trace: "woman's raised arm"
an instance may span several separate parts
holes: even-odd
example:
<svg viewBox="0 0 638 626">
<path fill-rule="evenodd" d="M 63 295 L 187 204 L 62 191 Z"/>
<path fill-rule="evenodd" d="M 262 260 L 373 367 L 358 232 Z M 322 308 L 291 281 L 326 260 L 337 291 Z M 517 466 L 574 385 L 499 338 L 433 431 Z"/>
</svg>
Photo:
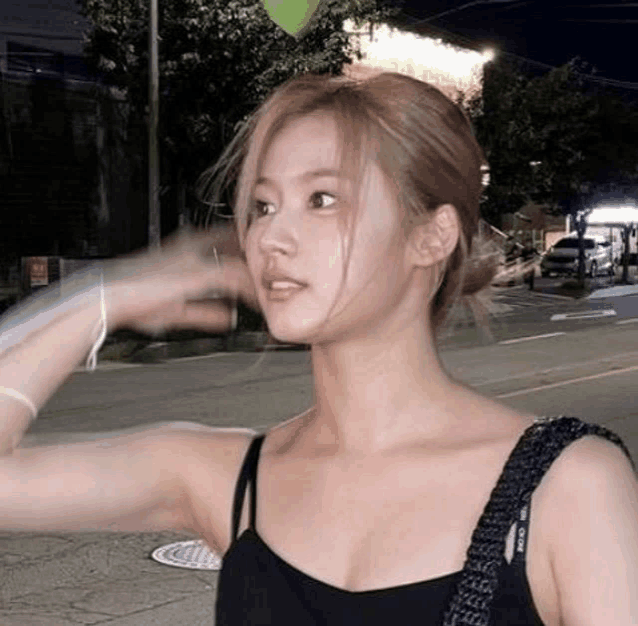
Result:
<svg viewBox="0 0 638 626">
<path fill-rule="evenodd" d="M 231 503 L 232 491 L 241 460 L 255 432 L 248 429 L 217 428 L 189 422 L 171 422 L 88 436 L 87 440 L 66 444 L 18 448 L 12 455 L 0 457 L 0 530 L 19 531 L 112 531 L 133 532 L 174 530 L 201 533 L 203 520 L 208 535 L 213 534 L 218 545 L 222 545 L 228 534 L 227 522 Z M 205 510 L 202 514 L 201 489 L 205 492 Z"/>
<path fill-rule="evenodd" d="M 252 306 L 256 301 L 249 273 L 226 230 L 209 232 L 182 232 L 166 242 L 162 250 L 135 254 L 105 264 L 102 280 L 96 288 L 94 271 L 85 272 L 79 281 L 77 276 L 62 289 L 55 287 L 16 308 L 0 322 L 0 512 L 0 529 L 93 529 L 115 527 L 120 529 L 177 528 L 189 523 L 183 501 L 189 489 L 176 459 L 193 444 L 193 429 L 222 450 L 233 442 L 213 428 L 193 425 L 177 428 L 164 424 L 133 431 L 101 434 L 90 441 L 63 445 L 20 448 L 20 442 L 34 417 L 28 403 L 38 409 L 44 405 L 89 352 L 96 339 L 105 307 L 108 330 L 129 326 L 146 332 L 175 328 L 194 328 L 216 332 L 226 332 L 232 324 L 233 311 L 224 300 L 210 299 L 211 291 L 233 300 L 240 298 Z M 226 255 L 221 266 L 215 261 L 212 248 Z"/>
<path fill-rule="evenodd" d="M 231 299 L 240 298 L 255 307 L 256 300 L 248 271 L 230 230 L 218 229 L 204 232 L 182 231 L 167 240 L 161 250 L 134 254 L 106 263 L 103 268 L 93 268 L 51 288 L 10 311 L 0 323 L 0 456 L 8 454 L 16 448 L 34 416 L 29 406 L 29 400 L 37 410 L 44 405 L 89 352 L 102 331 L 101 322 L 106 321 L 106 331 L 127 327 L 151 333 L 165 329 L 192 328 L 214 332 L 225 332 L 232 326 L 233 310 L 220 299 L 205 299 L 213 292 Z M 225 254 L 221 266 L 216 261 L 216 254 Z"/>
</svg>

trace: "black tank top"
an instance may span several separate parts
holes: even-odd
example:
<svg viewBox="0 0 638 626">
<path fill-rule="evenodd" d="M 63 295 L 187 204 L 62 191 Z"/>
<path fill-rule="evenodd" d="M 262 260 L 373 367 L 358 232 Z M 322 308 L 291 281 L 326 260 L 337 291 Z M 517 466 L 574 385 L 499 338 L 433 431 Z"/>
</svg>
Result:
<svg viewBox="0 0 638 626">
<path fill-rule="evenodd" d="M 443 623 L 444 615 L 461 575 L 460 571 L 437 578 L 388 588 L 356 592 L 341 589 L 313 578 L 289 564 L 272 551 L 256 532 L 256 479 L 259 454 L 265 435 L 260 435 L 253 440 L 246 455 L 236 487 L 233 507 L 231 544 L 223 559 L 218 584 L 216 610 L 216 626 L 277 626 L 291 624 L 298 626 L 387 626 L 394 622 L 406 626 L 435 626 Z M 514 555 L 510 564 L 503 555 L 499 575 L 499 584 L 492 603 L 491 626 L 543 626 L 534 604 L 525 570 L 525 557 L 530 506 L 524 506 L 519 513 L 515 535 Z M 245 491 L 248 481 L 251 485 L 250 526 L 237 538 Z"/>
</svg>

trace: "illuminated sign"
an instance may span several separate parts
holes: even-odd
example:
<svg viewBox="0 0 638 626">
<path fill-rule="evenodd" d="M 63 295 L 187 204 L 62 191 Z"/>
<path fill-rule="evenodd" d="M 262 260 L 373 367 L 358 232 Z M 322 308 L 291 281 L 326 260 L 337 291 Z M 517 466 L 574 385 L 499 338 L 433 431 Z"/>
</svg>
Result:
<svg viewBox="0 0 638 626">
<path fill-rule="evenodd" d="M 26 259 L 27 267 L 27 275 L 29 278 L 29 283 L 31 287 L 38 286 L 45 286 L 49 284 L 48 275 L 48 257 L 29 257 Z"/>
</svg>

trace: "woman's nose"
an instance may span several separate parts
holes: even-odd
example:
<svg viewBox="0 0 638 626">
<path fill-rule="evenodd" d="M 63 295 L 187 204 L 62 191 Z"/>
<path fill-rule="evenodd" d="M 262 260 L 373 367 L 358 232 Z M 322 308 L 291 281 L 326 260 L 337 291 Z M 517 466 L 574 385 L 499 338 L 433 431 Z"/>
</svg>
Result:
<svg viewBox="0 0 638 626">
<path fill-rule="evenodd" d="M 290 255 L 294 253 L 297 248 L 297 238 L 298 228 L 293 222 L 290 215 L 281 210 L 270 218 L 266 218 L 268 222 L 262 233 L 260 240 L 260 248 L 263 253 L 268 254 L 274 252 L 278 252 Z"/>
</svg>

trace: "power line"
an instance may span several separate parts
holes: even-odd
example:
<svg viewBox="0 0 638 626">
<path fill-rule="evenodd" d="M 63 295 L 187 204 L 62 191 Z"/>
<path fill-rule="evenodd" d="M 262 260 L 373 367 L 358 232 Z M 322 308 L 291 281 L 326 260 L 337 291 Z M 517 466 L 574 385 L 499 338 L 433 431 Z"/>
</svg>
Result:
<svg viewBox="0 0 638 626">
<path fill-rule="evenodd" d="M 46 56 L 55 56 L 62 55 L 62 53 L 48 52 L 44 51 L 42 52 L 14 52 L 0 53 L 0 57 L 5 56 L 17 56 L 21 57 L 26 56 L 35 56 L 39 57 Z"/>
<path fill-rule="evenodd" d="M 625 24 L 633 24 L 638 23 L 638 19 L 596 19 L 574 18 L 558 18 L 558 21 L 566 22 L 579 22 L 594 23 Z"/>
<path fill-rule="evenodd" d="M 581 78 L 586 80 L 623 88 L 634 90 L 638 90 L 638 82 L 630 82 L 584 74 L 576 71 L 575 74 Z M 504 51 L 500 51 L 499 54 L 514 58 L 520 61 L 524 61 L 530 64 L 549 70 L 558 69 L 556 66 L 550 65 L 511 53 Z"/>
<path fill-rule="evenodd" d="M 4 31 L 0 31 L 0 35 L 15 36 L 31 38 L 36 38 L 57 40 L 61 40 L 82 41 L 84 37 L 61 35 L 55 35 L 47 33 L 43 33 L 41 34 L 34 31 L 30 32 Z"/>
<path fill-rule="evenodd" d="M 518 3 L 519 0 L 474 0 L 461 5 L 460 5 L 418 21 L 413 25 L 418 25 L 428 23 L 431 21 L 447 15 L 458 12 L 473 6 L 484 5 L 505 4 Z"/>
<path fill-rule="evenodd" d="M 614 4 L 602 4 L 580 5 L 571 5 L 555 7 L 556 8 L 638 8 L 638 2 L 624 2 L 626 3 Z"/>
</svg>

